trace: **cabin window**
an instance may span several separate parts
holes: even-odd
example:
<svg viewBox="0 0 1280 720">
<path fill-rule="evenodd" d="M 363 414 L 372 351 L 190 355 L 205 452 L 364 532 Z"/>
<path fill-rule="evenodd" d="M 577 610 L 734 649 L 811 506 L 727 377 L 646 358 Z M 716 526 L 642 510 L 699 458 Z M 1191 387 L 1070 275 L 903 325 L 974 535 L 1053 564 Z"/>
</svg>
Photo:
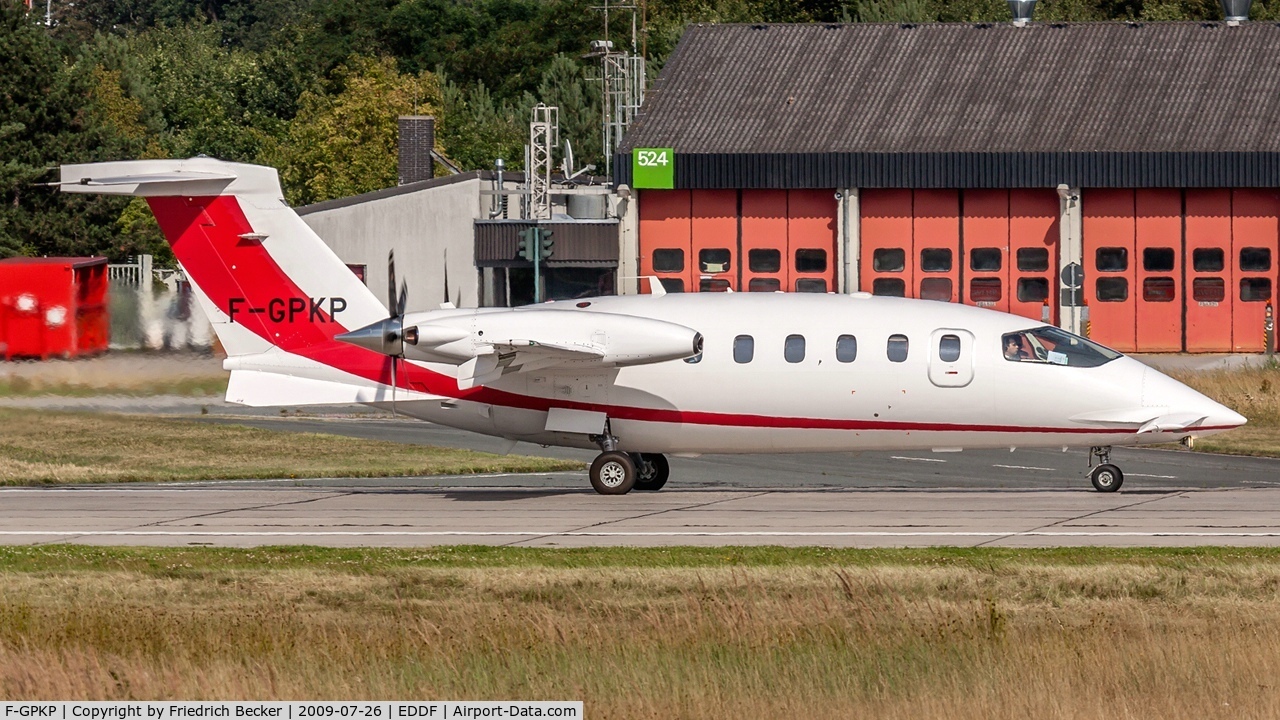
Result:
<svg viewBox="0 0 1280 720">
<path fill-rule="evenodd" d="M 940 337 L 939 350 L 939 358 L 944 362 L 954 362 L 959 359 L 961 352 L 961 342 L 959 337 L 953 334 L 947 334 Z"/>
<path fill-rule="evenodd" d="M 1220 248 L 1200 248 L 1193 251 L 1193 267 L 1196 272 L 1221 272 L 1224 268 L 1224 251 Z"/>
<path fill-rule="evenodd" d="M 905 251 L 900 248 L 883 248 L 874 250 L 873 257 L 873 270 L 876 272 L 903 272 L 905 265 Z"/>
<path fill-rule="evenodd" d="M 948 248 L 927 248 L 920 251 L 920 267 L 923 272 L 947 272 L 951 271 L 953 262 L 952 250 Z"/>
<path fill-rule="evenodd" d="M 844 363 L 849 363 L 855 361 L 857 354 L 857 341 L 854 335 L 843 334 L 837 337 L 836 346 L 836 357 L 839 362 Z"/>
<path fill-rule="evenodd" d="M 748 292 L 776 292 L 781 290 L 780 280 L 776 278 L 753 278 L 749 281 L 748 288 Z"/>
<path fill-rule="evenodd" d="M 751 249 L 748 253 L 748 263 L 750 271 L 754 273 L 776 273 L 780 271 L 781 265 L 781 252 L 776 249 Z"/>
<path fill-rule="evenodd" d="M 903 362 L 908 358 L 909 343 L 908 339 L 905 335 L 899 334 L 895 334 L 888 337 L 887 348 L 887 354 L 889 361 L 898 363 Z"/>
<path fill-rule="evenodd" d="M 795 253 L 795 270 L 798 272 L 825 272 L 827 269 L 827 252 L 822 249 L 797 249 Z"/>
<path fill-rule="evenodd" d="M 741 364 L 750 363 L 754 355 L 754 340 L 752 336 L 748 335 L 740 335 L 734 338 L 733 351 L 733 357 L 736 362 Z"/>
<path fill-rule="evenodd" d="M 1143 270 L 1150 272 L 1173 272 L 1176 259 L 1174 248 L 1163 247 L 1155 247 L 1143 249 Z"/>
<path fill-rule="evenodd" d="M 729 249 L 723 248 L 715 248 L 713 249 L 704 249 L 699 251 L 699 263 L 701 272 L 714 274 L 729 272 L 731 268 L 731 253 Z"/>
<path fill-rule="evenodd" d="M 1127 248 L 1117 247 L 1103 247 L 1097 249 L 1095 255 L 1095 261 L 1097 270 L 1101 272 L 1122 272 L 1128 269 Z"/>
<path fill-rule="evenodd" d="M 946 277 L 930 277 L 922 280 L 920 286 L 920 298 L 930 300 L 945 301 L 949 302 L 952 298 L 953 285 L 951 279 Z"/>
<path fill-rule="evenodd" d="M 1044 272 L 1049 270 L 1049 253 L 1047 248 L 1019 248 L 1016 253 L 1017 267 L 1019 271 L 1026 272 Z"/>
<path fill-rule="evenodd" d="M 683 249 L 659 249 L 654 251 L 653 256 L 653 270 L 656 272 L 683 272 L 685 264 L 685 254 Z"/>
<path fill-rule="evenodd" d="M 805 356 L 805 339 L 803 335 L 793 334 L 786 337 L 784 347 L 784 357 L 788 363 L 798 363 L 803 361 Z"/>
</svg>

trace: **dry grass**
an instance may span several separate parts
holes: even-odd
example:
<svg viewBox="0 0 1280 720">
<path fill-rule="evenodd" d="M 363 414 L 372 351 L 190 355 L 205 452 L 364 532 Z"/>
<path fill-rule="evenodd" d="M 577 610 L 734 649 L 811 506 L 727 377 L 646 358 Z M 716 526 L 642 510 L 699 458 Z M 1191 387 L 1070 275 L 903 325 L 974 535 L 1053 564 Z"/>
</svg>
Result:
<svg viewBox="0 0 1280 720">
<path fill-rule="evenodd" d="M 194 396 L 219 396 L 225 393 L 229 374 L 221 368 L 221 359 L 211 356 L 189 353 L 112 352 L 102 356 L 65 361 L 61 360 L 0 362 L 0 397 L 121 395 L 126 396 L 146 396 L 164 394 Z"/>
<path fill-rule="evenodd" d="M 877 552 L 762 549 L 750 553 L 765 563 L 726 562 L 738 550 L 670 551 L 500 552 L 474 563 L 466 551 L 320 551 L 307 563 L 302 551 L 116 551 L 47 548 L 6 551 L 0 593 L 0 696 L 11 699 L 470 698 L 584 699 L 591 717 L 1040 718 L 1156 717 L 1160 718 L 1273 717 L 1280 715 L 1280 555 L 1142 551 L 1070 556 L 1048 552 Z M 79 552 L 103 559 L 89 568 L 60 556 Z"/>
<path fill-rule="evenodd" d="M 298 477 L 372 477 L 402 475 L 444 475 L 487 472 L 539 472 L 581 468 L 579 463 L 520 456 L 504 456 L 453 449 L 405 445 L 317 434 L 296 434 L 229 425 L 214 425 L 172 418 L 0 409 L 0 485 L 25 484 Z"/>
<path fill-rule="evenodd" d="M 1174 378 L 1242 414 L 1249 420 L 1249 424 L 1240 429 L 1198 440 L 1196 450 L 1242 455 L 1280 457 L 1280 369 L 1272 367 L 1250 367 L 1241 369 L 1172 373 L 1168 373 Z"/>
</svg>

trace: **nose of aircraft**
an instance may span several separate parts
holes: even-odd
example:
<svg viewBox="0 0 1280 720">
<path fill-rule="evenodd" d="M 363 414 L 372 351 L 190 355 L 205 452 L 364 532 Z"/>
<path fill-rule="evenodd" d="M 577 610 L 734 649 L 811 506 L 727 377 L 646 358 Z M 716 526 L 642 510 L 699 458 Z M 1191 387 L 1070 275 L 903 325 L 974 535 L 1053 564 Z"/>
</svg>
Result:
<svg viewBox="0 0 1280 720">
<path fill-rule="evenodd" d="M 1144 368 L 1142 380 L 1142 401 L 1144 406 L 1168 406 L 1172 412 L 1205 417 L 1196 427 L 1200 430 L 1226 430 L 1246 424 L 1247 418 L 1178 381 L 1150 368 Z"/>
</svg>

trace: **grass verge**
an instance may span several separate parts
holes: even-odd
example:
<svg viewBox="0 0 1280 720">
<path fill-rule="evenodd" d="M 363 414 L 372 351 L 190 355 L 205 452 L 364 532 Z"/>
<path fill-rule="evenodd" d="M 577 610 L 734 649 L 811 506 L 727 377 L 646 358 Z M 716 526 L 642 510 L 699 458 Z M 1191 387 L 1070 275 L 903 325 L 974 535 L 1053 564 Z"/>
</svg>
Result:
<svg viewBox="0 0 1280 720">
<path fill-rule="evenodd" d="M 490 472 L 540 472 L 580 468 L 580 463 L 520 456 L 504 456 L 453 449 L 405 445 L 327 435 L 287 433 L 232 425 L 215 425 L 177 419 L 142 416 L 0 409 L 0 484 L 28 484 L 298 477 L 376 477 L 402 475 L 445 475 Z"/>
<path fill-rule="evenodd" d="M 113 549 L 61 546 L 0 549 L 0 695 L 7 699 L 470 698 L 584 699 L 590 717 L 637 718 L 771 717 L 824 718 L 1160 717 L 1164 718 L 1273 717 L 1280 713 L 1280 551 L 1266 549 L 1124 550 L 849 550 L 758 548 L 549 550 L 459 547 L 421 550 L 276 548 L 245 550 L 185 549 Z"/>
<path fill-rule="evenodd" d="M 1280 369 L 1265 367 L 1250 367 L 1230 370 L 1170 372 L 1170 376 L 1242 414 L 1250 421 L 1247 425 L 1239 429 L 1197 440 L 1195 447 L 1196 451 L 1267 457 L 1280 457 Z"/>
</svg>

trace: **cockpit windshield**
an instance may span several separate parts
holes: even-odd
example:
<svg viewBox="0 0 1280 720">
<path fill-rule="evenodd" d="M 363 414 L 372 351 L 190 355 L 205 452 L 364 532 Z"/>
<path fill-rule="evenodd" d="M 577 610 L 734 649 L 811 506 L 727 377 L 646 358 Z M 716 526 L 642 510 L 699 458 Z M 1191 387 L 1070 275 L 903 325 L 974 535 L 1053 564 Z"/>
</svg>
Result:
<svg viewBox="0 0 1280 720">
<path fill-rule="evenodd" d="M 1002 344 L 1005 359 L 1014 362 L 1027 362 L 1084 367 L 1096 367 L 1122 356 L 1118 352 L 1055 327 L 1041 327 L 1003 335 Z"/>
</svg>

